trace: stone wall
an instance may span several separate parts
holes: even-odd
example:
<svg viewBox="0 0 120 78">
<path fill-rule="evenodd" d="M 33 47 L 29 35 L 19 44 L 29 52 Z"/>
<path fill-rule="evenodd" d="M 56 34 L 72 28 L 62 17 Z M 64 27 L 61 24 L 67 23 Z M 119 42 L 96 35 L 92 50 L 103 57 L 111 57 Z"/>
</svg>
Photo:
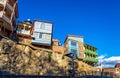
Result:
<svg viewBox="0 0 120 78">
<path fill-rule="evenodd" d="M 63 59 L 63 54 L 59 54 L 55 52 L 54 52 L 51 50 L 46 50 L 41 48 L 37 50 L 37 49 L 30 48 L 29 46 L 21 44 L 19 44 L 10 40 L 4 39 L 4 38 L 0 40 L 0 69 L 8 71 L 9 73 L 26 75 L 59 75 L 57 76 L 64 75 L 66 73 L 69 68 L 68 62 L 68 58 L 64 56 L 64 57 Z M 77 71 L 83 71 L 83 70 L 87 71 L 91 70 L 94 71 L 97 69 L 94 67 L 90 66 L 86 64 L 81 61 L 75 60 L 78 62 L 78 66 Z"/>
</svg>

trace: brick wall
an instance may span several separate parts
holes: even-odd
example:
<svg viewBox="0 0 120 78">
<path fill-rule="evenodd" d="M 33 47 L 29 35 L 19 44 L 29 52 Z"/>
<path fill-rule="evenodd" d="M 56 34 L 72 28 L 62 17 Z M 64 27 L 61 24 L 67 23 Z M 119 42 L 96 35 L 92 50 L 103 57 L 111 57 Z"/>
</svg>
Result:
<svg viewBox="0 0 120 78">
<path fill-rule="evenodd" d="M 60 46 L 52 46 L 52 50 L 55 52 L 57 52 L 61 54 L 64 54 L 64 47 Z"/>
</svg>

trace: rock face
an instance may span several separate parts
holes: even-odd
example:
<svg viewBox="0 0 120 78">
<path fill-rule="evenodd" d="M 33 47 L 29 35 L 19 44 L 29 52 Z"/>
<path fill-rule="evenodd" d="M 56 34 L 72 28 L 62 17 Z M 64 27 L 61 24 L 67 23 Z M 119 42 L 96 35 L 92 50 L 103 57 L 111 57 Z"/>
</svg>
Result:
<svg viewBox="0 0 120 78">
<path fill-rule="evenodd" d="M 40 49 L 42 50 L 34 50 L 28 46 L 19 44 L 14 42 L 10 40 L 4 39 L 4 37 L 1 41 L 0 39 L 0 69 L 8 71 L 10 73 L 26 75 L 56 75 L 61 76 L 59 75 L 64 75 L 66 71 L 67 71 L 69 66 L 68 67 L 68 63 L 67 59 L 69 58 L 65 57 L 64 59 L 62 58 L 63 56 L 64 55 L 52 52 L 48 51 L 50 52 Z M 90 69 L 89 70 L 93 70 L 93 69 L 92 65 L 91 67 L 87 65 L 81 63 L 83 62 L 78 62 L 78 66 L 79 65 L 77 69 L 79 70 L 77 71 L 82 70 L 88 70 L 88 69 L 89 68 L 92 68 Z M 88 67 L 85 69 L 83 68 Z M 94 69 L 95 71 L 95 68 Z"/>
</svg>

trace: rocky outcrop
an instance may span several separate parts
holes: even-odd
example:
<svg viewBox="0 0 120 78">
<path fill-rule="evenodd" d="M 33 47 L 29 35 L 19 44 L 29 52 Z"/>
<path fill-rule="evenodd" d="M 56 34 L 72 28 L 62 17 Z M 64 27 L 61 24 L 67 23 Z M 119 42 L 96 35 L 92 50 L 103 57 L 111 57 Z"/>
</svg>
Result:
<svg viewBox="0 0 120 78">
<path fill-rule="evenodd" d="M 63 60 L 63 55 L 61 54 L 56 53 L 50 50 L 42 49 L 43 48 L 38 49 L 34 47 L 33 49 L 32 46 L 20 44 L 19 42 L 19 44 L 8 39 L 4 39 L 4 37 L 1 41 L 0 39 L 0 68 L 14 74 L 31 75 L 59 75 L 57 76 L 62 75 L 64 75 L 66 71 L 67 71 L 69 66 L 68 65 L 68 59 L 66 56 Z M 84 62 L 78 61 L 76 62 L 78 62 L 78 66 L 77 70 L 79 71 L 84 70 L 95 70 L 95 68 L 86 64 L 82 63 Z"/>
</svg>

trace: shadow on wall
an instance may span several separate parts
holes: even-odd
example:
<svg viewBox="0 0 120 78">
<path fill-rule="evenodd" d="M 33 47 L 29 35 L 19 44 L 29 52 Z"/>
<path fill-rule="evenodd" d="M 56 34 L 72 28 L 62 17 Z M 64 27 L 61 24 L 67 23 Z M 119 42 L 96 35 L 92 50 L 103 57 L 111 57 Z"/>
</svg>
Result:
<svg viewBox="0 0 120 78">
<path fill-rule="evenodd" d="M 51 76 L 57 75 L 59 76 L 62 75 L 66 74 L 63 72 L 65 71 L 63 67 L 59 67 L 58 64 L 57 60 L 54 60 L 50 57 L 52 57 L 52 54 L 50 52 L 46 52 L 41 50 L 33 50 L 27 46 L 23 45 L 19 45 L 14 42 L 10 40 L 4 39 L 5 38 L 1 39 L 0 44 L 0 59 L 1 59 L 0 63 L 0 67 L 1 69 L 9 72 L 10 73 L 18 75 L 43 75 L 48 76 L 53 75 Z M 27 47 L 27 51 L 26 49 Z"/>
</svg>

